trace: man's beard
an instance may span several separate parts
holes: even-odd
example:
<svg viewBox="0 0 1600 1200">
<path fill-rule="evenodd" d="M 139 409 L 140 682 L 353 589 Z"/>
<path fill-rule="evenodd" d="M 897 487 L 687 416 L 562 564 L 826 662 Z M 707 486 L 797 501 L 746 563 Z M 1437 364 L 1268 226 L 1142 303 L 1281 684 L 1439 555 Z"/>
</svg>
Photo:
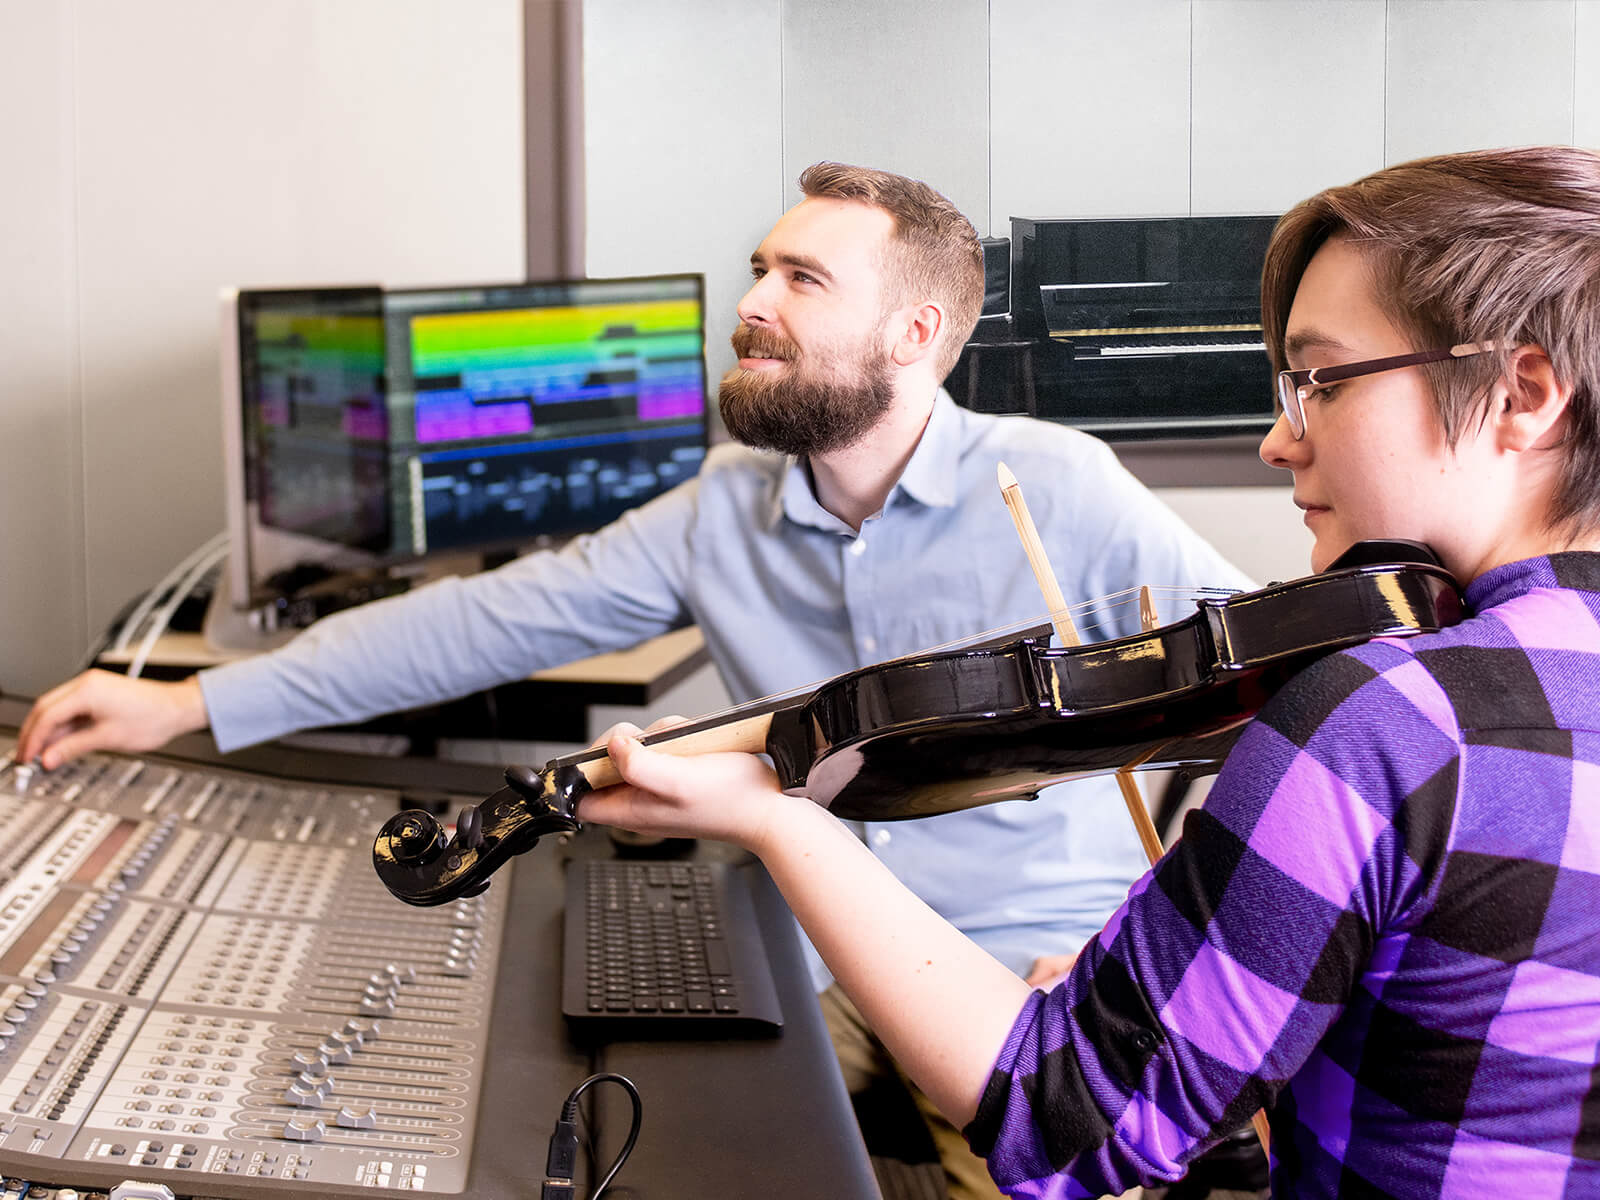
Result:
<svg viewBox="0 0 1600 1200">
<path fill-rule="evenodd" d="M 769 378 L 765 373 L 734 367 L 722 379 L 717 399 L 728 434 L 746 445 L 803 457 L 824 454 L 857 443 L 890 410 L 894 396 L 887 355 L 875 356 L 871 337 L 859 357 L 854 379 L 817 378 L 817 371 L 838 364 L 845 355 L 832 355 L 808 369 L 793 343 L 762 328 L 741 324 L 732 337 L 734 349 L 740 357 L 769 356 L 787 361 L 792 365 Z"/>
</svg>

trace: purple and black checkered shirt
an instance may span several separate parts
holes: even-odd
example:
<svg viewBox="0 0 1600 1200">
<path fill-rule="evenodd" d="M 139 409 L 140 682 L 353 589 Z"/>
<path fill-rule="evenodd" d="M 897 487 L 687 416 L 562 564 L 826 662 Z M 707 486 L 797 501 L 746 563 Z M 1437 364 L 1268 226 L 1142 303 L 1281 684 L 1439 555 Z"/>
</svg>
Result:
<svg viewBox="0 0 1600 1200">
<path fill-rule="evenodd" d="M 1182 1174 L 1189 1159 L 1265 1105 L 1272 1121 L 1272 1188 L 1277 1196 L 1542 1198 L 1600 1195 L 1600 553 L 1568 553 L 1496 567 L 1467 588 L 1470 619 L 1437 635 L 1377 641 L 1324 660 L 1292 681 L 1251 723 L 1178 845 L 1140 882 L 1060 987 L 1031 997 L 1009 1036 L 967 1135 L 1004 1191 L 1020 1197 L 1088 1197 Z"/>
</svg>

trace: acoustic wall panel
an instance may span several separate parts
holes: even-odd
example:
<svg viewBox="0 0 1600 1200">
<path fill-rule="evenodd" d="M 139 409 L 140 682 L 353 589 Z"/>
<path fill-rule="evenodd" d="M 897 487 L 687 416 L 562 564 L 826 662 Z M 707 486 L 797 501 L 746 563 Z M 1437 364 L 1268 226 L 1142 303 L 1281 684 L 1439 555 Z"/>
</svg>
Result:
<svg viewBox="0 0 1600 1200">
<path fill-rule="evenodd" d="M 925 180 L 953 201 L 983 233 L 988 224 L 989 17 L 987 0 L 806 0 L 783 5 L 783 159 L 788 203 L 800 199 L 792 180 L 810 163 L 826 159 L 886 169 Z"/>
<path fill-rule="evenodd" d="M 990 18 L 990 234 L 1007 236 L 1011 217 L 1175 216 L 1189 213 L 1190 55 L 1191 10 L 1188 0 L 992 0 Z"/>
<path fill-rule="evenodd" d="M 727 340 L 736 322 L 735 306 L 749 283 L 749 256 L 786 204 L 782 153 L 780 0 L 720 3 L 715 0 L 675 0 L 671 5 L 619 0 L 587 0 L 583 20 L 587 272 L 594 276 L 690 271 L 706 274 L 708 371 L 712 385 L 734 361 Z"/>
<path fill-rule="evenodd" d="M 61 5 L 0 4 L 0 145 L 6 148 L 6 185 L 0 188 L 0 397 L 0 440 L 5 466 L 0 472 L 0 611 L 0 690 L 37 695 L 82 655 L 89 636 L 83 590 L 81 406 L 74 308 L 75 204 L 71 135 L 74 120 L 71 71 L 73 10 Z"/>
<path fill-rule="evenodd" d="M 1374 171 L 1383 166 L 1385 6 L 1384 0 L 1211 0 L 1194 6 L 1192 141 L 1193 170 L 1192 215 L 1279 213 L 1320 188 Z"/>
<path fill-rule="evenodd" d="M 1536 143 L 1566 143 L 1573 137 L 1574 87 L 1573 71 L 1575 0 L 1388 0 L 1388 59 L 1386 75 L 1386 162 L 1394 163 L 1421 156 L 1479 148 Z"/>
<path fill-rule="evenodd" d="M 1573 144 L 1600 149 L 1600 0 L 1576 0 L 1574 68 L 1574 127 L 1571 140 Z"/>
<path fill-rule="evenodd" d="M 83 5 L 78 8 L 75 73 L 77 108 L 75 166 L 79 198 L 78 281 L 85 416 L 86 542 L 90 622 L 97 625 L 223 525 L 216 328 L 219 287 L 370 280 L 394 285 L 520 276 L 523 264 L 520 6 L 513 0 L 462 6 L 446 0 L 287 0 L 269 5 L 216 5 L 203 0 L 150 0 L 137 6 Z"/>
</svg>

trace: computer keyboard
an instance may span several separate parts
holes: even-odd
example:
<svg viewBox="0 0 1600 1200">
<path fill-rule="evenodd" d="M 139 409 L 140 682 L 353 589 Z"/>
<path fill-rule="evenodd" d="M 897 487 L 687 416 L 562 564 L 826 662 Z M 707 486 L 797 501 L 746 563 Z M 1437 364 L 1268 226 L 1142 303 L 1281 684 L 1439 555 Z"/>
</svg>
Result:
<svg viewBox="0 0 1600 1200">
<path fill-rule="evenodd" d="M 783 1021 L 752 898 L 737 869 L 726 863 L 668 863 L 576 858 L 568 863 L 565 890 L 563 973 L 563 1012 L 575 1029 L 616 1040 L 673 1033 L 704 1037 L 778 1033 Z"/>
</svg>

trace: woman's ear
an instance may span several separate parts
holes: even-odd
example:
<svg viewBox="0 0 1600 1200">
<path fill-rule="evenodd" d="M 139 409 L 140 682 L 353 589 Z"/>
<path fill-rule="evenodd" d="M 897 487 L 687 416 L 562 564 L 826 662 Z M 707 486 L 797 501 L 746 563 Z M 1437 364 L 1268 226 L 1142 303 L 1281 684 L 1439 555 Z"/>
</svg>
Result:
<svg viewBox="0 0 1600 1200">
<path fill-rule="evenodd" d="M 1558 378 L 1548 354 L 1538 345 L 1523 345 L 1512 352 L 1506 372 L 1496 384 L 1492 394 L 1488 423 L 1492 426 L 1497 445 L 1503 450 L 1517 452 L 1548 447 L 1559 443 L 1573 389 Z"/>
</svg>

